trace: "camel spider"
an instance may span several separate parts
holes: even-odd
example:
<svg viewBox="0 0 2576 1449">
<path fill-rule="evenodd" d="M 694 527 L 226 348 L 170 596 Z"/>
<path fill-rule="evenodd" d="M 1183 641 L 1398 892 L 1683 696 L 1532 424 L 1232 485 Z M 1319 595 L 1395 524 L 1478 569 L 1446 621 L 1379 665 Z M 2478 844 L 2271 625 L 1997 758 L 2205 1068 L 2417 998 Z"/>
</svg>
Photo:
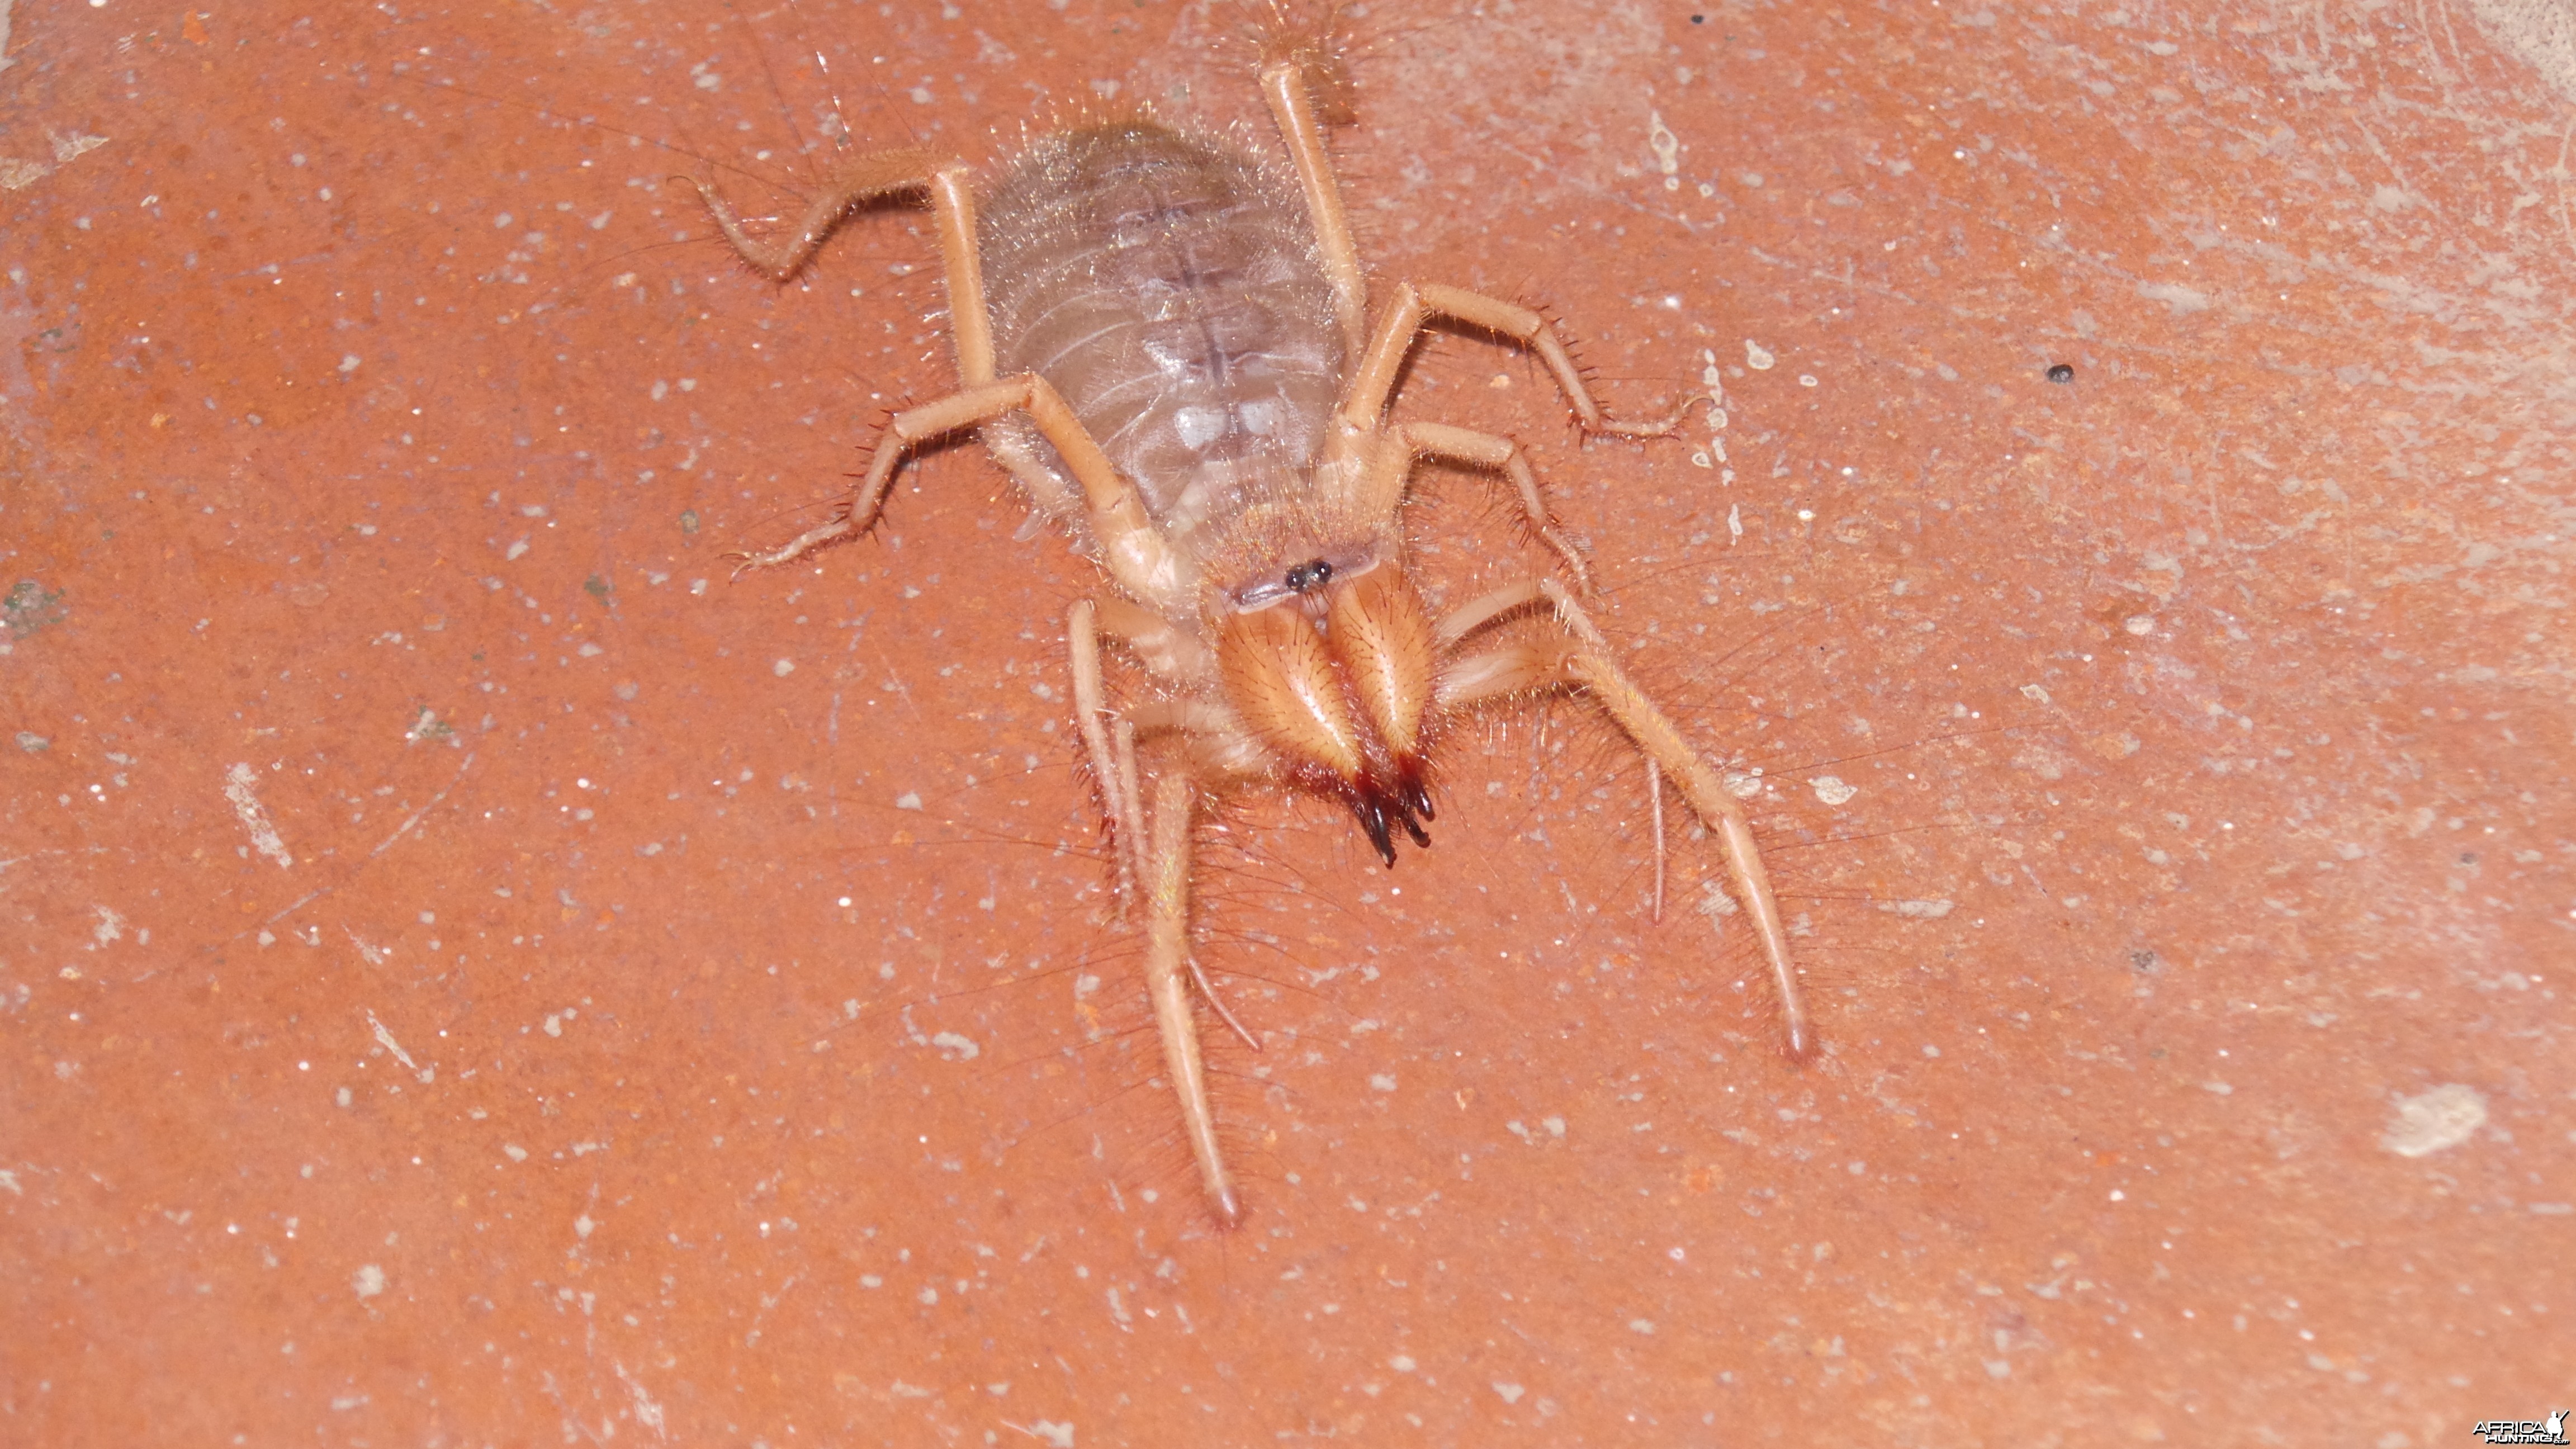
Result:
<svg viewBox="0 0 2576 1449">
<path fill-rule="evenodd" d="M 1587 432 L 1654 437 L 1679 424 L 1610 421 L 1542 315 L 1455 287 L 1397 281 L 1369 320 L 1362 273 L 1326 148 L 1318 96 L 1340 81 L 1330 37 L 1277 33 L 1266 40 L 1258 81 L 1289 158 L 1288 171 L 1133 109 L 1041 135 L 979 188 L 968 165 L 915 150 L 876 152 L 845 164 L 782 241 L 757 240 L 710 186 L 698 191 L 733 249 L 771 279 L 789 280 L 861 203 L 926 193 L 942 258 L 961 388 L 893 415 L 846 507 L 790 543 L 743 558 L 745 569 L 782 565 L 869 531 L 909 453 L 945 435 L 976 428 L 1004 468 L 1103 570 L 1105 587 L 1070 608 L 1067 629 L 1078 726 L 1114 839 L 1120 897 L 1146 909 L 1146 983 L 1206 1201 L 1227 1226 L 1243 1211 L 1216 1132 L 1189 984 L 1245 1039 L 1190 958 L 1191 826 L 1209 790 L 1265 779 L 1339 799 L 1390 867 L 1399 833 L 1426 847 L 1435 807 L 1423 769 L 1447 722 L 1474 706 L 1545 691 L 1575 690 L 1595 700 L 1647 759 L 1661 856 L 1661 782 L 1667 775 L 1715 839 L 1778 991 L 1788 1053 L 1813 1050 L 1784 924 L 1744 809 L 1619 663 L 1577 599 L 1589 583 L 1582 557 L 1556 529 L 1529 460 L 1508 438 L 1388 416 L 1403 362 L 1425 328 L 1439 322 L 1489 334 L 1535 353 Z M 1403 511 L 1412 469 L 1432 457 L 1508 479 L 1528 525 L 1573 582 L 1543 577 L 1494 591 L 1433 622 L 1404 567 Z M 1102 639 L 1126 650 L 1160 686 L 1161 698 L 1113 703 L 1103 687 Z M 1479 646 L 1493 625 L 1542 612 L 1553 624 L 1542 636 Z"/>
</svg>

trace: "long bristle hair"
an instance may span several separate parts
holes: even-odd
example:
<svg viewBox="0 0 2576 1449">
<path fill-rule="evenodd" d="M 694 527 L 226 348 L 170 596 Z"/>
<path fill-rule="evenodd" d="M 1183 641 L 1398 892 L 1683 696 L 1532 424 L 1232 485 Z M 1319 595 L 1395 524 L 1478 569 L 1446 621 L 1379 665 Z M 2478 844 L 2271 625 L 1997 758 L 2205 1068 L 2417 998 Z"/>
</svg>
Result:
<svg viewBox="0 0 2576 1449">
<path fill-rule="evenodd" d="M 1339 4 L 1296 4 L 1289 0 L 1269 0 L 1267 19 L 1261 24 L 1258 39 L 1259 61 L 1264 67 L 1284 60 L 1295 65 L 1309 91 L 1319 119 L 1328 126 L 1345 126 L 1357 123 L 1357 93 L 1348 62 L 1348 37 L 1342 25 L 1344 16 Z"/>
</svg>

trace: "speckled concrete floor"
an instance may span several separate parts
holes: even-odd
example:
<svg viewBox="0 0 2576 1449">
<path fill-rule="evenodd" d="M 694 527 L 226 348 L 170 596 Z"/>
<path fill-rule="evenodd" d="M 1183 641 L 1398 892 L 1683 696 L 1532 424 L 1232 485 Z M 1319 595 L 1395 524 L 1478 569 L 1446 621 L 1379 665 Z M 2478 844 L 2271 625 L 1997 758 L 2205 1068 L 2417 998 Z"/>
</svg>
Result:
<svg viewBox="0 0 2576 1449">
<path fill-rule="evenodd" d="M 1732 1443 L 1853 1433 L 1893 1443 L 2445 1443 L 2576 1396 L 2570 792 L 2570 104 L 2441 3 L 1491 4 L 1369 16 L 1348 182 L 1377 276 L 1442 279 L 1547 304 L 1630 412 L 1714 375 L 1723 427 L 1670 444 L 1578 446 L 1538 373 L 1485 342 L 1444 337 L 1414 367 L 1405 409 L 1521 436 L 1600 565 L 1609 623 L 1709 752 L 1772 782 L 1759 805 L 1828 1044 L 1814 1066 L 1782 1062 L 1758 970 L 1700 911 L 1704 852 L 1680 849 L 1673 910 L 1650 916 L 1639 769 L 1578 707 L 1509 715 L 1450 743 L 1436 846 L 1387 873 L 1324 805 L 1252 796 L 1210 831 L 1204 955 L 1267 1049 L 1216 1048 L 1252 1219 L 1218 1234 L 1192 1192 L 1068 729 L 1061 619 L 1089 569 L 1019 524 L 1003 475 L 969 448 L 918 468 L 881 541 L 729 584 L 723 551 L 787 537 L 839 488 L 884 407 L 949 385 L 920 218 L 873 216 L 782 292 L 714 247 L 675 173 L 793 180 L 825 99 L 790 20 L 709 6 L 169 10 L 18 5 L 0 95 L 0 487 L 8 744 L 0 848 L 0 1439 L 31 1443 Z M 1022 118 L 1111 88 L 1219 120 L 1255 114 L 1231 19 L 1171 3 L 959 4 L 805 8 L 857 133 L 993 157 Z M 1437 477 L 1413 517 L 1447 594 L 1536 568 L 1473 479 Z"/>
</svg>

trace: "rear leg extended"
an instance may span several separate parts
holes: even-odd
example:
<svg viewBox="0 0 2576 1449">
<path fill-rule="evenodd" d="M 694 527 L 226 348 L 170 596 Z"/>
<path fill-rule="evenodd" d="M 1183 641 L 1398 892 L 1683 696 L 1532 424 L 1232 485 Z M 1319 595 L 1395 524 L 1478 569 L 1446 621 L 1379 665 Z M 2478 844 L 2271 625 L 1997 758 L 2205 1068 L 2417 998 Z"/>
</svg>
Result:
<svg viewBox="0 0 2576 1449">
<path fill-rule="evenodd" d="M 856 207 L 879 198 L 923 193 L 931 203 L 947 284 L 963 382 L 970 386 L 995 380 L 993 349 L 976 245 L 971 169 L 959 160 L 943 160 L 923 151 L 902 148 L 854 157 L 836 169 L 788 237 L 775 243 L 750 236 L 733 208 L 709 184 L 691 180 L 714 221 L 738 255 L 772 281 L 786 282 L 800 271 Z"/>
<path fill-rule="evenodd" d="M 1442 321 L 1493 334 L 1526 349 L 1539 358 L 1587 433 L 1648 437 L 1671 434 L 1699 398 L 1687 398 L 1667 417 L 1651 421 L 1615 421 L 1602 409 L 1556 330 L 1536 311 L 1454 287 L 1399 282 L 1371 332 L 1365 319 L 1365 285 L 1344 203 L 1325 143 L 1325 122 L 1348 120 L 1339 46 L 1330 21 L 1319 27 L 1277 26 L 1260 71 L 1261 86 L 1300 184 L 1323 269 L 1333 292 L 1335 316 L 1357 363 L 1341 410 L 1344 427 L 1363 433 L 1374 430 L 1391 400 L 1405 359 L 1426 327 Z"/>
<path fill-rule="evenodd" d="M 772 567 L 867 533 L 878 516 L 895 466 L 910 447 L 930 437 L 992 422 L 999 414 L 968 399 L 991 399 L 997 384 L 1025 388 L 1026 380 L 997 378 L 992 326 L 982 278 L 971 167 L 921 151 L 895 150 L 857 157 L 838 168 L 787 237 L 773 242 L 751 236 L 732 207 L 708 185 L 693 181 L 713 220 L 738 255 L 760 273 L 782 283 L 796 275 L 855 209 L 873 200 L 914 195 L 926 196 L 933 215 L 962 387 L 958 395 L 897 414 L 860 485 L 830 520 L 780 547 L 744 556 L 744 567 Z M 995 456 L 1022 483 L 1041 510 L 1054 514 L 1101 508 L 1110 492 L 1105 459 L 1079 479 L 1079 496 L 1034 457 L 1016 434 L 987 432 Z M 1134 536 L 1142 511 L 1113 509 L 1114 516 L 1099 520 L 1122 538 Z M 1063 428 L 1038 415 L 1038 431 L 1061 449 Z M 1049 399 L 1041 395 L 1034 406 L 1005 400 L 1001 412 L 1018 405 L 1041 414 Z M 1087 437 L 1077 449 L 1097 455 Z M 1087 459 L 1070 459 L 1078 473 Z"/>
</svg>

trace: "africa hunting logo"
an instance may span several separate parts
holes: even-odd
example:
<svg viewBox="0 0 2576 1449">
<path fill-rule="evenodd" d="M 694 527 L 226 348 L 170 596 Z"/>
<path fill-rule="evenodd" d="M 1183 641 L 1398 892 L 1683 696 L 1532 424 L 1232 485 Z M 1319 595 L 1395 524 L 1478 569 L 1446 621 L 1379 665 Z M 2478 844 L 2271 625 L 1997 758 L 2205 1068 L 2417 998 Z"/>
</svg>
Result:
<svg viewBox="0 0 2576 1449">
<path fill-rule="evenodd" d="M 2490 1445 L 2567 1445 L 2566 1425 L 2570 1410 L 2553 1412 L 2545 1422 L 2525 1421 L 2480 1421 L 2472 1431 L 2473 1436 L 2481 1438 Z"/>
</svg>

